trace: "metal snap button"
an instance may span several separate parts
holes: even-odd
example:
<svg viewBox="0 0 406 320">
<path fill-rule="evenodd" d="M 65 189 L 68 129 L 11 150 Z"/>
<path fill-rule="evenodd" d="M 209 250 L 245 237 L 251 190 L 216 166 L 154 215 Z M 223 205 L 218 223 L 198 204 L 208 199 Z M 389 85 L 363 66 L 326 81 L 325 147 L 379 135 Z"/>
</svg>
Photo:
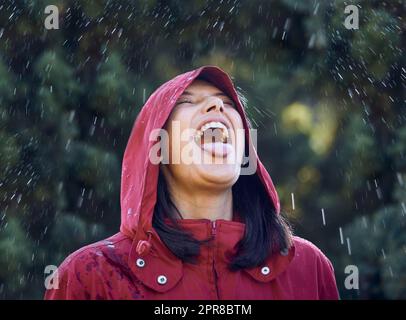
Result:
<svg viewBox="0 0 406 320">
<path fill-rule="evenodd" d="M 167 281 L 167 277 L 163 275 L 159 275 L 157 279 L 157 282 L 162 285 L 164 285 Z"/>
<path fill-rule="evenodd" d="M 261 273 L 264 275 L 268 275 L 270 272 L 270 268 L 267 266 L 266 266 L 261 269 Z"/>
<path fill-rule="evenodd" d="M 138 267 L 142 267 L 141 268 L 145 266 L 145 261 L 143 259 L 139 258 L 136 260 L 136 264 Z"/>
</svg>

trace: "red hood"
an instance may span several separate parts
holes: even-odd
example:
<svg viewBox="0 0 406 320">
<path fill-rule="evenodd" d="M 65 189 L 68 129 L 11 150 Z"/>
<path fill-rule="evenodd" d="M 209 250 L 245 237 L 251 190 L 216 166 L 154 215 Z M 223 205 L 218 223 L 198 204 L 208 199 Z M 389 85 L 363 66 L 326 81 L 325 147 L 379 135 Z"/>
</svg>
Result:
<svg viewBox="0 0 406 320">
<path fill-rule="evenodd" d="M 183 92 L 199 75 L 203 76 L 233 99 L 242 118 L 245 131 L 246 139 L 254 152 L 250 152 L 250 161 L 256 161 L 257 165 L 256 171 L 278 213 L 280 209 L 279 199 L 272 180 L 267 171 L 259 159 L 251 141 L 246 113 L 229 76 L 220 68 L 213 66 L 205 66 L 179 75 L 159 87 L 149 98 L 143 107 L 135 122 L 125 151 L 122 165 L 121 188 L 121 224 L 120 231 L 133 239 L 137 233 L 137 239 L 146 239 L 146 232 L 152 229 L 152 218 L 157 196 L 157 186 L 159 171 L 159 164 L 153 164 L 149 159 L 150 148 L 157 142 L 149 140 L 151 130 L 163 128 L 178 98 Z"/>
</svg>

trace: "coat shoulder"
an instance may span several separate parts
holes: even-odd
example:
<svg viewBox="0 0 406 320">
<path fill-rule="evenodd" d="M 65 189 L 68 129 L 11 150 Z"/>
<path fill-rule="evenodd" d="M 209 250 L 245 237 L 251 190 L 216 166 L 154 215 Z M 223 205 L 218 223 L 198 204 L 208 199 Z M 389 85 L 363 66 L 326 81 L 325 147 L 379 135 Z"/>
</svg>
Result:
<svg viewBox="0 0 406 320">
<path fill-rule="evenodd" d="M 292 264 L 292 269 L 296 275 L 297 275 L 307 284 L 303 286 L 317 288 L 317 290 L 312 290 L 318 294 L 313 298 L 320 299 L 330 299 L 334 300 L 339 299 L 339 295 L 335 278 L 334 269 L 332 263 L 322 251 L 313 243 L 305 239 L 296 236 L 293 238 L 295 247 L 295 257 Z"/>
<path fill-rule="evenodd" d="M 293 261 L 294 265 L 301 266 L 305 266 L 310 269 L 319 270 L 319 272 L 325 272 L 334 273 L 334 268 L 332 263 L 328 257 L 313 243 L 305 239 L 295 236 L 293 237 L 295 248 L 295 257 Z"/>
<path fill-rule="evenodd" d="M 293 236 L 293 240 L 296 247 L 300 249 L 298 250 L 304 250 L 315 253 L 315 254 L 319 253 L 323 253 L 321 251 L 315 244 L 308 240 L 297 236 Z"/>
<path fill-rule="evenodd" d="M 92 244 L 83 247 L 70 254 L 59 266 L 56 273 L 53 275 L 57 280 L 57 286 L 47 289 L 45 293 L 45 299 L 101 299 L 106 297 L 104 286 L 104 279 L 112 266 L 118 263 L 125 264 L 126 250 L 130 241 L 127 237 L 119 233 L 110 237 Z"/>
<path fill-rule="evenodd" d="M 80 268 L 86 265 L 87 260 L 88 261 L 103 260 L 106 256 L 106 251 L 114 249 L 117 249 L 117 247 L 121 247 L 123 243 L 129 239 L 119 233 L 110 237 L 91 244 L 85 246 L 75 251 L 68 255 L 65 259 L 60 265 L 58 269 L 62 270 L 69 269 L 78 267 Z"/>
</svg>

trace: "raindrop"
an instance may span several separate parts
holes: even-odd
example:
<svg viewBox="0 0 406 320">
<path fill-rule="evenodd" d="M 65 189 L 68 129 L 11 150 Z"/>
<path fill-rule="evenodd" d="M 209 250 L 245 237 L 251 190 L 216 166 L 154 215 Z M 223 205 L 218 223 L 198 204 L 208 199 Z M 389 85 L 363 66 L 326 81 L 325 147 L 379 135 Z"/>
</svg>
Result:
<svg viewBox="0 0 406 320">
<path fill-rule="evenodd" d="M 58 193 L 62 193 L 61 192 L 63 188 L 63 182 L 59 182 L 58 184 L 57 191 Z"/>
<path fill-rule="evenodd" d="M 340 239 L 341 244 L 343 245 L 344 243 L 343 232 L 341 227 L 339 227 Z"/>
<path fill-rule="evenodd" d="M 351 247 L 350 240 L 348 237 L 346 238 L 347 244 L 348 254 L 351 255 Z"/>
<path fill-rule="evenodd" d="M 84 198 L 85 188 L 82 189 L 82 193 L 81 195 L 78 199 L 77 203 L 77 207 L 80 208 L 82 206 Z"/>
<path fill-rule="evenodd" d="M 71 139 L 68 139 L 66 144 L 65 149 L 68 150 L 70 146 L 71 142 Z"/>
<path fill-rule="evenodd" d="M 397 178 L 400 185 L 403 186 L 403 177 L 402 176 L 399 172 L 395 175 L 397 175 Z"/>
<path fill-rule="evenodd" d="M 319 7 L 319 3 L 317 3 L 313 12 L 313 15 L 316 15 L 318 11 Z"/>
<path fill-rule="evenodd" d="M 308 44 L 308 48 L 313 48 L 315 43 L 316 37 L 317 36 L 313 33 L 310 38 Z"/>
<path fill-rule="evenodd" d="M 72 122 L 75 116 L 75 110 L 74 110 L 70 111 L 70 112 L 68 120 L 70 122 Z"/>
<path fill-rule="evenodd" d="M 290 28 L 291 23 L 291 19 L 289 18 L 287 18 L 284 25 L 284 30 L 289 30 Z"/>
<path fill-rule="evenodd" d="M 83 203 L 83 198 L 81 195 L 78 199 L 77 203 L 77 207 L 80 208 L 81 208 L 81 207 Z"/>
<path fill-rule="evenodd" d="M 389 272 L 392 278 L 394 277 L 392 268 L 393 267 L 389 266 Z"/>
<path fill-rule="evenodd" d="M 381 201 L 382 197 L 382 193 L 379 187 L 376 189 L 377 196 L 379 200 L 380 199 Z"/>
<path fill-rule="evenodd" d="M 94 135 L 95 130 L 96 126 L 93 124 L 92 124 L 89 130 L 89 135 L 92 136 Z"/>
<path fill-rule="evenodd" d="M 321 209 L 322 215 L 322 217 L 323 225 L 326 226 L 325 215 L 324 208 Z"/>
<path fill-rule="evenodd" d="M 367 222 L 367 220 L 365 216 L 362 217 L 362 221 L 365 229 L 366 228 L 368 227 Z"/>
<path fill-rule="evenodd" d="M 283 31 L 282 40 L 284 40 L 285 39 L 286 31 Z"/>
<path fill-rule="evenodd" d="M 295 210 L 295 206 L 294 193 L 291 193 L 292 208 L 294 210 Z"/>
</svg>

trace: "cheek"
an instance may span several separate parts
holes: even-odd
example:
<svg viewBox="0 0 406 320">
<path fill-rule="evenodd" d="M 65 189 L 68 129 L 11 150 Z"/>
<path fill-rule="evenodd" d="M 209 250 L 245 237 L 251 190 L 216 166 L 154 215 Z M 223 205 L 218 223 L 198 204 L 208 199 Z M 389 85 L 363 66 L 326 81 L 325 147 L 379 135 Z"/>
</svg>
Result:
<svg viewBox="0 0 406 320">
<path fill-rule="evenodd" d="M 241 160 L 244 154 L 246 137 L 245 136 L 245 132 L 242 119 L 239 113 L 235 110 L 230 116 L 230 118 L 233 124 L 234 132 L 236 141 L 236 145 L 237 159 Z"/>
<path fill-rule="evenodd" d="M 236 129 L 243 129 L 243 122 L 241 116 L 237 110 L 233 109 L 231 111 L 230 109 L 229 117 L 233 124 Z"/>
<path fill-rule="evenodd" d="M 183 147 L 188 143 L 187 138 L 188 133 L 189 135 L 190 129 L 190 120 L 189 122 L 190 117 L 188 113 L 181 110 L 174 110 L 165 127 L 167 128 L 169 147 L 169 156 L 171 160 L 174 154 L 180 154 Z"/>
<path fill-rule="evenodd" d="M 234 111 L 232 115 L 231 113 L 230 119 L 231 119 L 236 136 L 238 136 L 242 133 L 240 132 L 244 132 L 243 122 L 241 117 L 237 111 Z"/>
</svg>

